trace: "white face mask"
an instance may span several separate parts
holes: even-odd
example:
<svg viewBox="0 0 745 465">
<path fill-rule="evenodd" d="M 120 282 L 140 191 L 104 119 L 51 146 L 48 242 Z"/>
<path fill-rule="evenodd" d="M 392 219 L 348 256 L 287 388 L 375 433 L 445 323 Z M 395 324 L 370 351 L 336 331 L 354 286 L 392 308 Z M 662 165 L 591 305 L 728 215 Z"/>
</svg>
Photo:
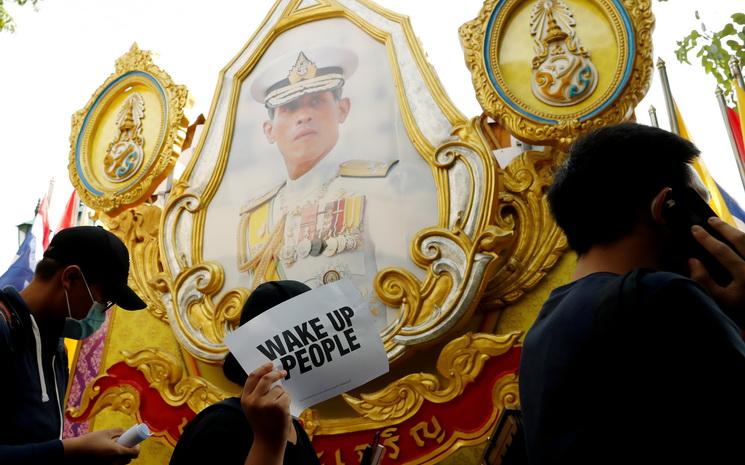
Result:
<svg viewBox="0 0 745 465">
<path fill-rule="evenodd" d="M 66 318 L 63 333 L 63 337 L 67 338 L 79 340 L 89 337 L 97 330 L 101 327 L 105 320 L 105 311 L 107 306 L 102 303 L 96 301 L 93 297 L 84 275 L 80 272 L 92 302 L 88 313 L 85 318 L 81 320 L 77 320 L 72 317 L 70 305 L 67 290 L 64 290 L 65 294 L 69 317 Z"/>
</svg>

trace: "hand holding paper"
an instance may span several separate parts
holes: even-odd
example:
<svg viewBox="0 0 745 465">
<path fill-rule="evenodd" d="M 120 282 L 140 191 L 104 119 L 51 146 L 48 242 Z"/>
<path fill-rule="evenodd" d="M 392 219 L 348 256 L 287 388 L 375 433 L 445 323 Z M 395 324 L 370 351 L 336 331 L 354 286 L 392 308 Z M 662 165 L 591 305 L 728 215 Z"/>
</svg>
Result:
<svg viewBox="0 0 745 465">
<path fill-rule="evenodd" d="M 247 373 L 268 361 L 280 364 L 287 373 L 281 385 L 291 396 L 290 412 L 296 416 L 306 408 L 372 380 L 388 371 L 388 360 L 368 304 L 349 280 L 342 280 L 299 295 L 261 314 L 225 337 L 226 344 Z"/>
<path fill-rule="evenodd" d="M 125 432 L 117 439 L 117 443 L 118 443 L 126 447 L 133 447 L 151 436 L 151 432 L 145 423 L 140 423 L 135 425 L 130 428 Z"/>
<path fill-rule="evenodd" d="M 266 363 L 249 374 L 241 395 L 241 406 L 251 426 L 256 441 L 271 445 L 284 446 L 286 441 L 291 423 L 291 419 L 289 414 L 290 396 L 281 386 L 273 385 L 287 374 L 284 370 L 275 370 L 271 363 Z"/>
</svg>

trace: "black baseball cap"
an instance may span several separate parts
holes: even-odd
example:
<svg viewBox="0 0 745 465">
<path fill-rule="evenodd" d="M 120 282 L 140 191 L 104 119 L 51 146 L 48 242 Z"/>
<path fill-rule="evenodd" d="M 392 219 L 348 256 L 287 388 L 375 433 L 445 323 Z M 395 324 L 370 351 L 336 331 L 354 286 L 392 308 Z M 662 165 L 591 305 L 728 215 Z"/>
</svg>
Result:
<svg viewBox="0 0 745 465">
<path fill-rule="evenodd" d="M 287 280 L 280 281 L 271 281 L 260 284 L 251 294 L 243 305 L 240 318 L 240 326 L 270 309 L 305 292 L 309 291 L 312 289 L 302 282 Z M 246 383 L 247 375 L 233 354 L 229 352 L 224 361 L 223 368 L 223 372 L 226 377 L 235 384 L 242 385 Z"/>
<path fill-rule="evenodd" d="M 94 226 L 79 226 L 63 229 L 54 235 L 48 247 L 44 253 L 44 257 L 52 259 L 64 265 L 75 265 L 79 266 L 88 280 L 92 280 L 102 284 L 107 298 L 120 307 L 126 310 L 138 310 L 146 307 L 145 302 L 127 285 L 129 269 L 129 253 L 123 242 L 112 233 L 100 227 Z"/>
</svg>

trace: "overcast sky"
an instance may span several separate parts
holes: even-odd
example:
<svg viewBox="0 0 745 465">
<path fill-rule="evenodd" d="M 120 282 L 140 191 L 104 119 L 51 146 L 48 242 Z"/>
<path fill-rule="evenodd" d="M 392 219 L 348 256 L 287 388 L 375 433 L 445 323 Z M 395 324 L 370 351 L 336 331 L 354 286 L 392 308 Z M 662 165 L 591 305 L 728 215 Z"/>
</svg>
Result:
<svg viewBox="0 0 745 465">
<path fill-rule="evenodd" d="M 31 219 L 37 199 L 45 194 L 50 178 L 56 179 L 50 217 L 53 227 L 58 223 L 64 205 L 72 189 L 67 172 L 71 115 L 86 104 L 91 95 L 114 69 L 114 61 L 136 41 L 142 48 L 156 52 L 155 62 L 169 73 L 176 82 L 187 86 L 196 105 L 186 113 L 192 119 L 200 113 L 208 112 L 220 69 L 242 48 L 274 2 L 270 0 L 131 0 L 127 1 L 91 0 L 41 0 L 36 11 L 31 7 L 18 7 L 11 2 L 4 3 L 16 20 L 17 32 L 0 34 L 0 138 L 3 166 L 0 170 L 0 196 L 3 207 L 0 219 L 0 270 L 10 263 L 17 247 L 16 224 Z M 662 3 L 654 1 L 654 9 L 657 20 L 654 36 L 655 54 L 666 60 L 672 88 L 694 141 L 703 151 L 704 159 L 713 175 L 741 204 L 745 204 L 745 196 L 714 95 L 715 81 L 698 67 L 678 64 L 674 57 L 675 41 L 698 25 L 693 13 L 698 8 L 709 29 L 719 28 L 732 13 L 745 10 L 743 0 L 720 0 L 704 2 L 692 0 L 672 0 Z M 478 14 L 482 2 L 471 0 L 380 0 L 379 4 L 410 17 L 415 31 L 450 97 L 465 115 L 474 117 L 481 112 L 475 97 L 458 38 L 458 27 Z M 637 119 L 644 124 L 649 122 L 647 111 L 650 104 L 656 106 L 661 126 L 669 127 L 656 72 L 650 92 L 637 109 Z"/>
</svg>

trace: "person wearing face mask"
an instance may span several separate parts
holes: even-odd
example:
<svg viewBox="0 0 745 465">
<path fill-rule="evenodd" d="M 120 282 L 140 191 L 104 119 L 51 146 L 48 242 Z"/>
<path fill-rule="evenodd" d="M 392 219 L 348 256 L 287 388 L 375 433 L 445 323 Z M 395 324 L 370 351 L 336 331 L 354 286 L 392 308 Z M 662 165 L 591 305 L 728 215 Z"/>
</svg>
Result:
<svg viewBox="0 0 745 465">
<path fill-rule="evenodd" d="M 0 291 L 0 367 L 3 377 L 0 387 L 0 397 L 4 400 L 3 415 L 0 424 L 0 464 L 74 463 L 119 464 L 127 463 L 139 454 L 139 447 L 129 448 L 115 443 L 122 431 L 116 429 L 97 431 L 73 438 L 62 439 L 64 400 L 68 379 L 67 362 L 63 338 L 84 339 L 94 333 L 105 320 L 105 311 L 114 305 L 127 310 L 143 309 L 147 306 L 128 285 L 129 255 L 125 245 L 116 236 L 100 227 L 82 226 L 63 230 L 54 236 L 41 261 L 37 264 L 33 279 L 21 292 L 9 286 Z"/>
</svg>

